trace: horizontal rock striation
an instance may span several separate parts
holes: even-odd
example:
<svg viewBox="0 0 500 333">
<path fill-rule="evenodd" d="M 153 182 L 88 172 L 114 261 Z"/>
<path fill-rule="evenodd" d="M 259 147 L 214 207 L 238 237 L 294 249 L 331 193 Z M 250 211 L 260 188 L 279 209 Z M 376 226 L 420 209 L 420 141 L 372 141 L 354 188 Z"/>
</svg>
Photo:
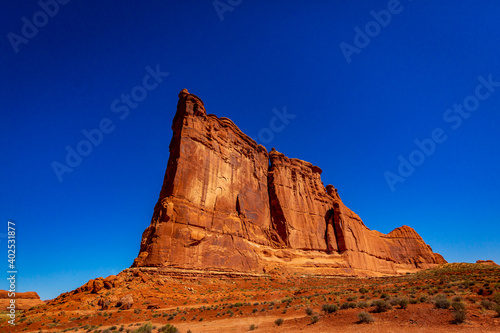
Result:
<svg viewBox="0 0 500 333">
<path fill-rule="evenodd" d="M 359 217 L 342 203 L 337 191 L 332 185 L 324 186 L 321 180 L 322 169 L 308 162 L 288 157 L 274 149 L 270 152 L 242 132 L 231 120 L 207 114 L 203 102 L 196 96 L 184 89 L 179 95 L 177 111 L 172 124 L 173 135 L 170 146 L 170 155 L 159 199 L 155 207 L 150 226 L 144 231 L 139 254 L 132 267 L 160 267 L 172 269 L 254 273 L 262 273 L 277 269 L 316 274 L 353 274 L 362 275 L 391 274 L 431 267 L 447 261 L 433 251 L 412 228 L 403 226 L 386 235 L 368 229 Z"/>
<path fill-rule="evenodd" d="M 15 300 L 15 308 L 18 310 L 26 310 L 31 308 L 37 306 L 45 304 L 40 298 L 36 292 L 26 292 L 22 293 L 18 292 L 13 292 L 4 290 L 0 290 L 0 306 L 5 312 L 5 310 L 9 311 L 8 306 L 11 306 L 13 300 Z"/>
</svg>

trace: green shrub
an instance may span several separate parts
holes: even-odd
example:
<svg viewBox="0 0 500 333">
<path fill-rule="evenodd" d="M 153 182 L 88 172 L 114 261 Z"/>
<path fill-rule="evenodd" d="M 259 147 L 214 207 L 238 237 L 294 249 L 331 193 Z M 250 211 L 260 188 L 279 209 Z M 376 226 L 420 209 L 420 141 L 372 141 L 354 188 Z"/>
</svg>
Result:
<svg viewBox="0 0 500 333">
<path fill-rule="evenodd" d="M 391 299 L 386 299 L 389 303 L 390 304 L 392 305 L 390 306 L 395 306 L 399 304 L 400 298 L 393 298 Z"/>
<path fill-rule="evenodd" d="M 451 305 L 452 308 L 456 311 L 460 310 L 464 310 L 466 309 L 465 305 L 461 302 L 453 302 Z"/>
<path fill-rule="evenodd" d="M 494 308 L 494 309 L 497 313 L 497 316 L 500 317 L 500 305 L 496 305 Z"/>
<path fill-rule="evenodd" d="M 250 331 L 254 330 L 258 328 L 259 327 L 254 324 L 252 324 L 249 329 Z"/>
<path fill-rule="evenodd" d="M 275 324 L 278 326 L 282 325 L 284 321 L 282 318 L 279 318 L 275 320 Z"/>
<path fill-rule="evenodd" d="M 338 310 L 338 306 L 334 304 L 324 304 L 322 307 L 322 311 L 329 313 L 333 313 L 337 311 Z"/>
<path fill-rule="evenodd" d="M 169 333 L 178 333 L 179 331 L 175 326 L 168 324 L 164 326 L 160 328 L 159 328 L 158 332 Z"/>
<path fill-rule="evenodd" d="M 358 301 L 357 307 L 361 309 L 363 309 L 369 307 L 369 306 L 368 302 L 364 301 L 360 301 L 359 303 Z"/>
<path fill-rule="evenodd" d="M 319 317 L 317 316 L 312 316 L 310 317 L 311 321 L 311 324 L 314 324 L 318 322 L 319 321 Z"/>
<path fill-rule="evenodd" d="M 442 309 L 447 309 L 449 308 L 451 304 L 450 302 L 445 295 L 441 294 L 439 295 L 438 295 L 434 298 L 434 302 L 436 307 Z"/>
<path fill-rule="evenodd" d="M 367 323 L 367 324 L 371 323 L 375 321 L 374 318 L 367 312 L 363 311 L 359 313 L 358 312 L 358 316 L 357 314 L 360 323 Z"/>
<path fill-rule="evenodd" d="M 455 324 L 459 324 L 464 322 L 466 318 L 466 310 L 464 309 L 460 309 L 453 312 L 453 321 Z"/>
<path fill-rule="evenodd" d="M 346 302 L 341 305 L 340 309 L 344 309 L 355 308 L 357 307 L 357 304 L 353 302 Z"/>
<path fill-rule="evenodd" d="M 500 293 L 495 293 L 493 296 L 493 301 L 497 303 L 498 304 L 500 304 Z"/>
<path fill-rule="evenodd" d="M 489 300 L 482 300 L 480 304 L 482 308 L 486 309 L 487 310 L 492 310 L 494 306 L 494 303 Z"/>
<path fill-rule="evenodd" d="M 153 325 L 150 323 L 146 323 L 137 329 L 132 332 L 134 333 L 151 333 L 153 329 Z"/>
<path fill-rule="evenodd" d="M 368 293 L 368 289 L 364 288 L 360 288 L 359 291 L 359 292 L 363 294 Z"/>
<path fill-rule="evenodd" d="M 306 314 L 308 315 L 312 315 L 314 313 L 312 309 L 308 307 L 308 308 L 305 309 Z"/>
<path fill-rule="evenodd" d="M 381 312 L 385 312 L 391 309 L 392 309 L 392 307 L 387 301 L 383 300 L 377 300 L 373 302 L 372 301 L 372 306 L 374 306 L 376 307 L 375 311 L 381 313 Z"/>
<path fill-rule="evenodd" d="M 399 305 L 401 309 L 406 309 L 409 303 L 409 300 L 406 298 L 402 298 L 400 299 L 399 300 L 398 305 Z"/>
</svg>

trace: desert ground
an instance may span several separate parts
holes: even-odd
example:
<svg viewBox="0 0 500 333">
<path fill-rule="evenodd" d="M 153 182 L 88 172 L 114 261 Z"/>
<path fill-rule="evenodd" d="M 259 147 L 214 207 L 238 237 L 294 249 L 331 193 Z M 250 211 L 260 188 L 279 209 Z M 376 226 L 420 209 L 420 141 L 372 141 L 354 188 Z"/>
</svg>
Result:
<svg viewBox="0 0 500 333">
<path fill-rule="evenodd" d="M 0 332 L 76 332 L 80 333 L 151 332 L 299 332 L 500 332 L 500 266 L 462 263 L 441 265 L 436 268 L 399 276 L 371 277 L 367 278 L 302 276 L 277 271 L 263 277 L 204 276 L 200 274 L 164 275 L 138 269 L 125 270 L 111 279 L 114 284 L 91 281 L 83 287 L 26 310 L 18 312 L 15 327 L 7 323 L 7 312 L 2 312 L 0 319 Z"/>
</svg>

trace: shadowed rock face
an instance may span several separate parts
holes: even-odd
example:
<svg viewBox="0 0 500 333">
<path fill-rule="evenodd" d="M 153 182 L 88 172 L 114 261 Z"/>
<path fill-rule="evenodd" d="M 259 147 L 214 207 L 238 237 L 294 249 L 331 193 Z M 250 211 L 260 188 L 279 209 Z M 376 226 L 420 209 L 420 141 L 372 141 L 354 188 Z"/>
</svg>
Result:
<svg viewBox="0 0 500 333">
<path fill-rule="evenodd" d="M 343 204 L 335 188 L 331 184 L 325 188 L 321 180 L 321 169 L 307 162 L 287 157 L 274 149 L 270 152 L 242 132 L 231 120 L 207 114 L 202 101 L 184 89 L 179 95 L 179 100 L 172 127 L 173 135 L 170 147 L 170 156 L 163 184 L 150 226 L 143 233 L 139 255 L 134 262 L 133 267 L 163 267 L 202 270 L 257 273 L 266 272 L 276 268 L 314 274 L 352 274 L 375 275 L 379 273 L 395 273 L 430 267 L 446 262 L 439 254 L 435 254 L 414 230 L 406 226 L 396 229 L 387 235 L 368 229 L 357 215 Z"/>
</svg>

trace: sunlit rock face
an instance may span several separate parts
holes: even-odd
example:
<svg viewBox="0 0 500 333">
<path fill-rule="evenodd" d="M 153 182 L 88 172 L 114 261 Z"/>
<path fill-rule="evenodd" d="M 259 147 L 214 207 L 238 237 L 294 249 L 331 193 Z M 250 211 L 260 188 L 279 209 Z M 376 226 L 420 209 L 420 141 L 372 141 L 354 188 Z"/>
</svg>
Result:
<svg viewBox="0 0 500 333">
<path fill-rule="evenodd" d="M 313 274 L 372 275 L 401 273 L 435 266 L 446 261 L 432 250 L 412 228 L 405 226 L 396 229 L 387 235 L 368 229 L 357 215 L 343 204 L 336 189 L 332 185 L 324 186 L 321 180 L 322 169 L 308 162 L 288 157 L 274 150 L 269 152 L 241 131 L 231 120 L 207 114 L 202 100 L 185 89 L 180 92 L 177 111 L 172 124 L 173 136 L 170 145 L 170 155 L 159 199 L 155 207 L 150 226 L 144 231 L 139 254 L 132 265 L 136 267 L 159 267 L 192 270 L 255 273 L 263 273 L 278 269 Z"/>
</svg>

